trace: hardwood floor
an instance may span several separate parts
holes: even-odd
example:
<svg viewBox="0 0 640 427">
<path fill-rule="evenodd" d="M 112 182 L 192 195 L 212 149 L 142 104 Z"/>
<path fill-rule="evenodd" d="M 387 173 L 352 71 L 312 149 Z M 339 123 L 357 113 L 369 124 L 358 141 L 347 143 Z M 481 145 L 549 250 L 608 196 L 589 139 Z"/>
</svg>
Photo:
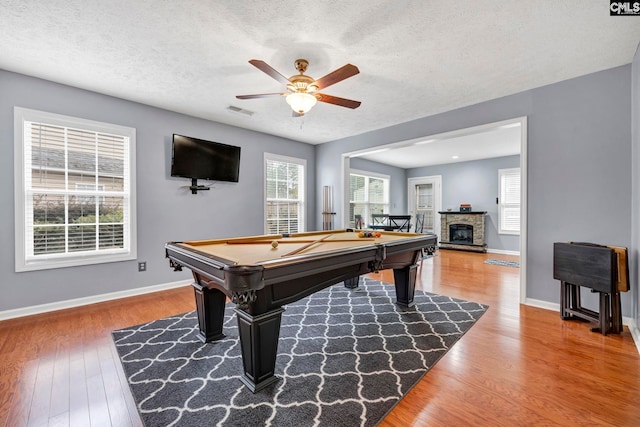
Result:
<svg viewBox="0 0 640 427">
<path fill-rule="evenodd" d="M 517 268 L 483 264 L 486 258 L 518 260 L 514 257 L 440 250 L 435 257 L 425 260 L 420 270 L 418 286 L 427 291 L 479 302 L 490 306 L 489 310 L 408 394 L 382 422 L 380 426 L 448 426 L 583 425 L 640 426 L 640 355 L 626 327 L 622 334 L 605 336 L 590 332 L 587 323 L 576 321 L 562 321 L 557 312 L 519 305 L 519 272 Z M 195 309 L 192 290 L 186 287 L 177 289 L 57 312 L 0 322 L 0 426 L 137 426 L 141 425 L 111 339 L 112 330 Z M 370 275 L 390 283 L 394 279 L 390 271 Z"/>
</svg>

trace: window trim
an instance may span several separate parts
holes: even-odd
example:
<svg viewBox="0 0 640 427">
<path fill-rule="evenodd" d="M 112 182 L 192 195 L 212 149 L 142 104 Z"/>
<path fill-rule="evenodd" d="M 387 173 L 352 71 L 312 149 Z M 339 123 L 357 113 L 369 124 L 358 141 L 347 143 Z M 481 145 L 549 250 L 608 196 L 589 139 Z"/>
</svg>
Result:
<svg viewBox="0 0 640 427">
<path fill-rule="evenodd" d="M 502 195 L 503 191 L 502 180 L 503 176 L 513 174 L 516 170 L 520 176 L 520 197 L 522 197 L 522 185 L 521 168 L 517 167 L 513 168 L 498 169 L 498 190 L 499 194 L 498 213 L 498 234 L 507 235 L 514 235 L 518 236 L 522 233 L 520 229 L 522 222 L 522 199 L 518 205 L 520 212 L 519 228 L 517 231 L 504 229 L 503 226 L 504 221 L 503 216 L 503 207 L 510 206 L 514 206 L 517 204 L 511 203 L 503 203 L 503 199 Z"/>
<path fill-rule="evenodd" d="M 14 192 L 15 232 L 15 272 L 21 272 L 97 264 L 122 261 L 135 260 L 137 256 L 137 248 L 136 175 L 135 171 L 136 161 L 136 129 L 128 127 L 19 107 L 14 107 Z M 129 222 L 125 224 L 129 231 L 129 248 L 116 251 L 106 251 L 99 253 L 81 252 L 76 255 L 61 255 L 42 256 L 37 259 L 28 259 L 27 254 L 25 206 L 26 202 L 25 149 L 24 140 L 25 122 L 40 122 L 52 125 L 77 128 L 96 132 L 116 134 L 129 138 L 128 152 L 129 172 Z"/>
<path fill-rule="evenodd" d="M 301 193 L 300 209 L 299 228 L 298 232 L 301 233 L 306 231 L 307 199 L 307 193 L 306 189 L 307 181 L 307 160 L 305 159 L 286 156 L 265 152 L 264 151 L 263 166 L 263 199 L 264 203 L 263 210 L 263 220 L 264 234 L 269 234 L 267 212 L 268 211 L 267 204 L 267 171 L 266 167 L 267 161 L 278 161 L 296 164 L 302 166 L 303 170 L 302 178 L 303 182 L 299 189 Z"/>
</svg>

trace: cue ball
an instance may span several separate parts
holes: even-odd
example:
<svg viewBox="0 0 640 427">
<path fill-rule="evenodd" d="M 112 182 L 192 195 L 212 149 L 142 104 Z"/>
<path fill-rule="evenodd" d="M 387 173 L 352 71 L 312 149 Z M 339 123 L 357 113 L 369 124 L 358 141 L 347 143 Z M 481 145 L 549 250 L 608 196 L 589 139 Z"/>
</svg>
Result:
<svg viewBox="0 0 640 427">
<path fill-rule="evenodd" d="M 274 249 L 278 247 L 278 242 L 276 241 L 272 241 L 271 245 Z"/>
</svg>

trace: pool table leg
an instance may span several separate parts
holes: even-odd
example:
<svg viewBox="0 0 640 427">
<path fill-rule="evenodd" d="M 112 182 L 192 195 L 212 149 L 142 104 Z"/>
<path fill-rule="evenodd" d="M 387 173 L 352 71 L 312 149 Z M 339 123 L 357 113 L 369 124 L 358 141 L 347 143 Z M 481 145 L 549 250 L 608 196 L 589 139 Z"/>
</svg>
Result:
<svg viewBox="0 0 640 427">
<path fill-rule="evenodd" d="M 394 278 L 396 294 L 396 304 L 411 308 L 414 304 L 415 286 L 418 266 L 416 263 L 407 267 L 398 269 L 394 269 Z"/>
<path fill-rule="evenodd" d="M 209 342 L 221 339 L 225 337 L 223 333 L 224 314 L 226 299 L 226 295 L 222 292 L 216 289 L 208 288 L 197 283 L 193 283 L 197 311 L 199 331 L 198 338 L 204 342 Z"/>
<path fill-rule="evenodd" d="M 240 380 L 254 393 L 278 381 L 275 375 L 275 368 L 282 312 L 284 312 L 284 308 L 277 308 L 266 313 L 253 316 L 242 310 L 235 308 L 237 317 L 244 372 Z"/>
<path fill-rule="evenodd" d="M 358 288 L 359 284 L 359 280 L 360 276 L 356 276 L 356 277 L 350 279 L 344 280 L 344 284 L 345 288 L 351 289 L 355 289 Z"/>
</svg>

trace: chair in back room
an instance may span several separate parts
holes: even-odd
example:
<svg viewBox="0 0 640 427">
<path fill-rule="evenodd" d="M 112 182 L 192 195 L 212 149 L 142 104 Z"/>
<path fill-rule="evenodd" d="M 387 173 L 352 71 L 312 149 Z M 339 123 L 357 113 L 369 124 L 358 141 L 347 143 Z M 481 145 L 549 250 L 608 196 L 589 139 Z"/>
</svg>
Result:
<svg viewBox="0 0 640 427">
<path fill-rule="evenodd" d="M 405 232 L 409 232 L 411 227 L 410 219 L 411 221 L 411 215 L 389 215 L 389 229 L 395 231 Z"/>
<path fill-rule="evenodd" d="M 424 233 L 424 222 L 425 216 L 424 212 L 419 214 L 416 214 L 416 218 L 414 232 L 422 234 Z M 419 265 L 421 269 L 422 266 L 422 261 L 426 258 L 432 256 L 435 250 L 435 247 L 428 249 L 423 249 L 419 261 Z"/>
<path fill-rule="evenodd" d="M 389 215 L 387 214 L 371 214 L 372 224 L 368 227 L 375 229 L 385 229 L 389 226 L 388 221 Z"/>
<path fill-rule="evenodd" d="M 424 227 L 424 221 L 425 215 L 426 214 L 422 213 L 421 214 L 417 214 L 416 213 L 414 233 L 423 233 Z"/>
</svg>

